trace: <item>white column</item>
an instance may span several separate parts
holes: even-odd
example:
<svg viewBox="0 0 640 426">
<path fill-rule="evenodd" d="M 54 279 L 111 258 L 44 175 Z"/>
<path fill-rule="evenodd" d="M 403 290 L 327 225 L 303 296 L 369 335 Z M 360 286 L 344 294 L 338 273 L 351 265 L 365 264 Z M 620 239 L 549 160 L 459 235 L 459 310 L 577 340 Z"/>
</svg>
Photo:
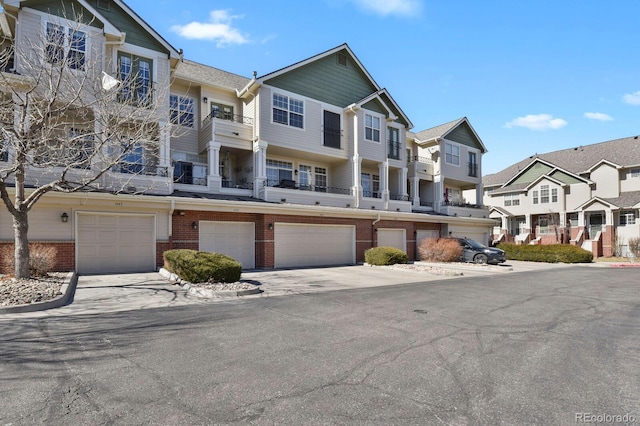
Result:
<svg viewBox="0 0 640 426">
<path fill-rule="evenodd" d="M 219 169 L 220 153 L 221 143 L 213 141 L 209 141 L 207 148 L 208 160 L 209 174 L 208 172 L 209 177 L 220 178 Z"/>
<path fill-rule="evenodd" d="M 407 180 L 408 170 L 405 166 L 404 168 L 398 169 L 398 178 L 400 182 L 400 186 L 399 191 L 400 191 L 400 195 L 407 196 L 408 196 L 407 187 Z"/>
<path fill-rule="evenodd" d="M 268 146 L 267 142 L 261 140 L 257 140 L 253 142 L 254 162 L 254 184 L 253 190 L 255 198 L 259 198 L 260 191 L 264 186 L 267 179 L 266 168 L 266 151 Z"/>
<path fill-rule="evenodd" d="M 420 183 L 420 178 L 415 176 L 411 178 L 412 182 L 411 187 L 411 193 L 410 195 L 412 200 L 413 206 L 418 207 L 420 206 L 420 193 L 419 189 Z"/>
</svg>

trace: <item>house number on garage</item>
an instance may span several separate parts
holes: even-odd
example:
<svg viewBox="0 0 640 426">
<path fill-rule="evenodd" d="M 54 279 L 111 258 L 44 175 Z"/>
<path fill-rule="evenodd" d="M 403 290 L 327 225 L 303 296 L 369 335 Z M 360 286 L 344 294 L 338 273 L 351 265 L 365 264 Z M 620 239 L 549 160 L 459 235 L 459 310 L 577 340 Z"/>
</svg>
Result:
<svg viewBox="0 0 640 426">
<path fill-rule="evenodd" d="M 121 202 L 115 202 L 115 206 L 121 206 L 124 204 Z"/>
</svg>

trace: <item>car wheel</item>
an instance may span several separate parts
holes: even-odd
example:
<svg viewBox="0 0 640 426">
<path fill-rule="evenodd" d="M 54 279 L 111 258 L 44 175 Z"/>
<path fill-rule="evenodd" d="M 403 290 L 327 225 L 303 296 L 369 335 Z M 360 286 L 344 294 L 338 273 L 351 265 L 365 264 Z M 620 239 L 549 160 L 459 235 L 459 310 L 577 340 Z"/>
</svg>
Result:
<svg viewBox="0 0 640 426">
<path fill-rule="evenodd" d="M 486 255 L 482 254 L 477 254 L 474 258 L 474 262 L 477 264 L 487 264 L 488 260 L 488 258 Z"/>
</svg>

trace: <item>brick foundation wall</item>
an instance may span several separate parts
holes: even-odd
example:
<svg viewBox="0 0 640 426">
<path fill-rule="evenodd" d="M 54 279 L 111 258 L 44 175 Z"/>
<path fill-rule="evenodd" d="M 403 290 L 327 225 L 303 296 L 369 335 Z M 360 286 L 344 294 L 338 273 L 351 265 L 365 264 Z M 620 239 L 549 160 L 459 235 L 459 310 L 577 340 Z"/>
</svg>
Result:
<svg viewBox="0 0 640 426">
<path fill-rule="evenodd" d="M 60 241 L 33 241 L 29 243 L 31 248 L 35 243 L 49 247 L 54 247 L 57 251 L 55 264 L 53 272 L 67 272 L 75 270 L 75 242 L 69 241 L 62 242 Z M 11 257 L 13 254 L 13 249 L 14 245 L 13 241 L 10 242 L 6 241 L 4 242 L 0 242 L 0 253 L 4 256 L 7 252 Z M 0 260 L 0 270 L 4 273 L 12 274 L 13 271 L 6 270 L 4 258 Z"/>
</svg>

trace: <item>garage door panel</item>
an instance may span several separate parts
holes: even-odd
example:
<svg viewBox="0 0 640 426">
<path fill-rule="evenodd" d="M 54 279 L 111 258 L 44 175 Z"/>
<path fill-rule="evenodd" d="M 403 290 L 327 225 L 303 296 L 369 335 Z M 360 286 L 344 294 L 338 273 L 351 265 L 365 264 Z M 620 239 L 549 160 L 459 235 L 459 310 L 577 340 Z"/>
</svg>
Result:
<svg viewBox="0 0 640 426">
<path fill-rule="evenodd" d="M 155 270 L 155 217 L 151 215 L 128 215 L 79 213 L 77 217 L 77 270 L 81 273 L 117 273 L 151 271 Z"/>
<path fill-rule="evenodd" d="M 348 225 L 320 225 L 298 224 L 275 224 L 275 267 L 282 267 L 320 266 L 355 263 L 355 227 Z"/>
<path fill-rule="evenodd" d="M 199 247 L 200 251 L 223 253 L 235 259 L 241 263 L 244 269 L 251 269 L 255 268 L 255 225 L 251 222 L 200 221 L 199 230 Z"/>
<path fill-rule="evenodd" d="M 378 228 L 377 233 L 377 245 L 380 247 L 393 247 L 401 250 L 406 252 L 405 229 L 384 229 Z"/>
</svg>

